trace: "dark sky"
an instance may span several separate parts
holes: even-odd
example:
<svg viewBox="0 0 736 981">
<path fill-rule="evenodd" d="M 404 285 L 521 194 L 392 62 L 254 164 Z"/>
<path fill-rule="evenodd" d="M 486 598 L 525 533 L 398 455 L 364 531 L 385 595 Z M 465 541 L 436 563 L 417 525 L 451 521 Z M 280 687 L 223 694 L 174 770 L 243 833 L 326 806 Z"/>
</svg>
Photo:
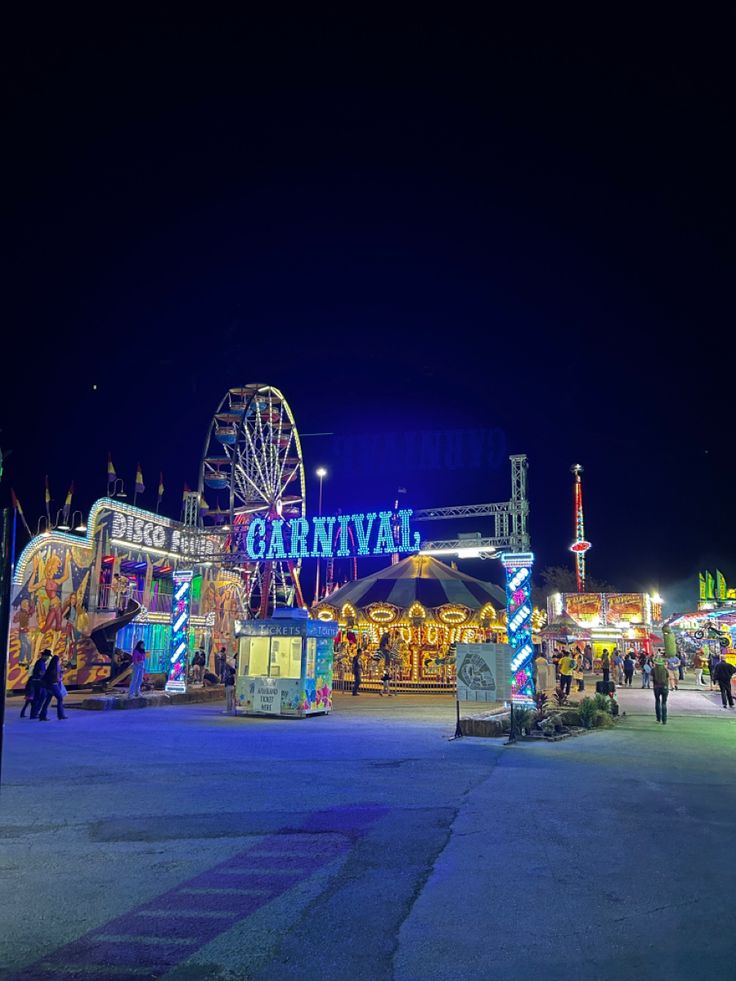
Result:
<svg viewBox="0 0 736 981">
<path fill-rule="evenodd" d="M 143 465 L 151 505 L 160 468 L 168 488 L 163 510 L 177 513 L 183 481 L 196 484 L 201 446 L 214 408 L 229 386 L 262 380 L 284 390 L 303 432 L 364 433 L 432 429 L 502 428 L 508 451 L 529 454 L 532 542 L 542 565 L 568 563 L 572 528 L 571 463 L 583 463 L 590 572 L 624 587 L 676 588 L 703 563 L 717 564 L 736 581 L 733 425 L 733 108 L 725 23 L 537 23 L 535 27 L 444 21 L 280 22 L 185 19 L 174 13 L 138 23 L 58 19 L 8 25 L 5 59 L 4 211 L 9 244 L 5 301 L 6 369 L 3 373 L 2 446 L 11 449 L 2 496 L 14 485 L 32 525 L 42 512 L 45 472 L 58 508 L 72 478 L 85 508 L 103 491 L 107 449 L 130 492 L 137 460 Z M 339 473 L 331 437 L 304 438 L 307 466 L 331 465 L 324 510 L 390 503 L 398 480 L 415 506 L 502 500 L 509 494 L 507 469 L 445 472 Z"/>
</svg>

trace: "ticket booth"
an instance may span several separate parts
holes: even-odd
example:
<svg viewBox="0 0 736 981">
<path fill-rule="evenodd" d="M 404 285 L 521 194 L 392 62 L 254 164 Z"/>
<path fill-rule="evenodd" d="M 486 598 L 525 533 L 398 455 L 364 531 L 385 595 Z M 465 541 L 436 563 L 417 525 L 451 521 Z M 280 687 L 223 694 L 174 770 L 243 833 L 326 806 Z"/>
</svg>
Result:
<svg viewBox="0 0 736 981">
<path fill-rule="evenodd" d="M 275 611 L 272 619 L 237 621 L 235 632 L 239 644 L 236 686 L 236 703 L 239 714 L 256 715 L 277 715 L 295 717 L 329 713 L 332 707 L 333 644 L 338 625 L 335 621 L 310 620 L 307 609 L 289 608 Z"/>
</svg>

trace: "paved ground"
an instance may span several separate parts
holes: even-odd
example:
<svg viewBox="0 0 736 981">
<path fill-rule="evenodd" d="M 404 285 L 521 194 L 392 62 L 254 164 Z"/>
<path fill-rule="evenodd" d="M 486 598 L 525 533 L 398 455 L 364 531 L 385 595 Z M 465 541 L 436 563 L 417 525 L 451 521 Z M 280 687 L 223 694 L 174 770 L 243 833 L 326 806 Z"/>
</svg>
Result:
<svg viewBox="0 0 736 981">
<path fill-rule="evenodd" d="M 209 704 L 141 711 L 92 713 L 70 710 L 70 720 L 43 724 L 17 718 L 17 699 L 9 703 L 0 834 L 0 962 L 3 978 L 336 979 L 516 979 L 731 978 L 736 974 L 736 943 L 727 900 L 732 891 L 736 788 L 733 778 L 736 714 L 718 709 L 715 695 L 673 693 L 667 729 L 654 723 L 651 692 L 631 691 L 620 696 L 627 717 L 619 728 L 549 745 L 504 746 L 498 740 L 448 740 L 454 729 L 453 703 L 448 699 L 339 697 L 332 717 L 296 721 L 228 718 Z"/>
</svg>

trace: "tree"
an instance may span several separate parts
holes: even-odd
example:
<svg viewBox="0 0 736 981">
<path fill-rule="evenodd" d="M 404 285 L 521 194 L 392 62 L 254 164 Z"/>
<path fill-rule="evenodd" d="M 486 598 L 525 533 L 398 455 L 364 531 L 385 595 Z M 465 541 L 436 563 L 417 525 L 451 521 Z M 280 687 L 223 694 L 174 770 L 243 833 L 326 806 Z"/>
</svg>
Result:
<svg viewBox="0 0 736 981">
<path fill-rule="evenodd" d="M 553 566 L 541 570 L 540 575 L 543 585 L 534 585 L 532 592 L 533 605 L 546 609 L 547 598 L 554 593 L 577 593 L 577 583 L 575 571 L 567 567 Z M 606 581 L 596 579 L 592 577 L 586 577 L 586 592 L 618 592 L 617 588 Z"/>
</svg>

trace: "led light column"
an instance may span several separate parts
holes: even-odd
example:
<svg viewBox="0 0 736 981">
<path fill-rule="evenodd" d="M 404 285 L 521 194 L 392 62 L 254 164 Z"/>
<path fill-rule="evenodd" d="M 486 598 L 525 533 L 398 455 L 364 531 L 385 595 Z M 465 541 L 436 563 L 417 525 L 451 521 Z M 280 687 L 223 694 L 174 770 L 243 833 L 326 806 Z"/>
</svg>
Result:
<svg viewBox="0 0 736 981">
<path fill-rule="evenodd" d="M 507 626 L 508 642 L 513 650 L 511 662 L 511 683 L 512 699 L 516 702 L 531 702 L 535 693 L 533 677 L 532 608 L 531 592 L 532 584 L 531 574 L 534 558 L 533 553 L 504 553 L 502 560 L 506 573 Z"/>
<path fill-rule="evenodd" d="M 189 626 L 191 603 L 191 589 L 193 573 L 190 569 L 173 573 L 174 590 L 172 601 L 170 659 L 167 682 L 165 687 L 167 692 L 186 692 L 188 658 Z"/>
</svg>

